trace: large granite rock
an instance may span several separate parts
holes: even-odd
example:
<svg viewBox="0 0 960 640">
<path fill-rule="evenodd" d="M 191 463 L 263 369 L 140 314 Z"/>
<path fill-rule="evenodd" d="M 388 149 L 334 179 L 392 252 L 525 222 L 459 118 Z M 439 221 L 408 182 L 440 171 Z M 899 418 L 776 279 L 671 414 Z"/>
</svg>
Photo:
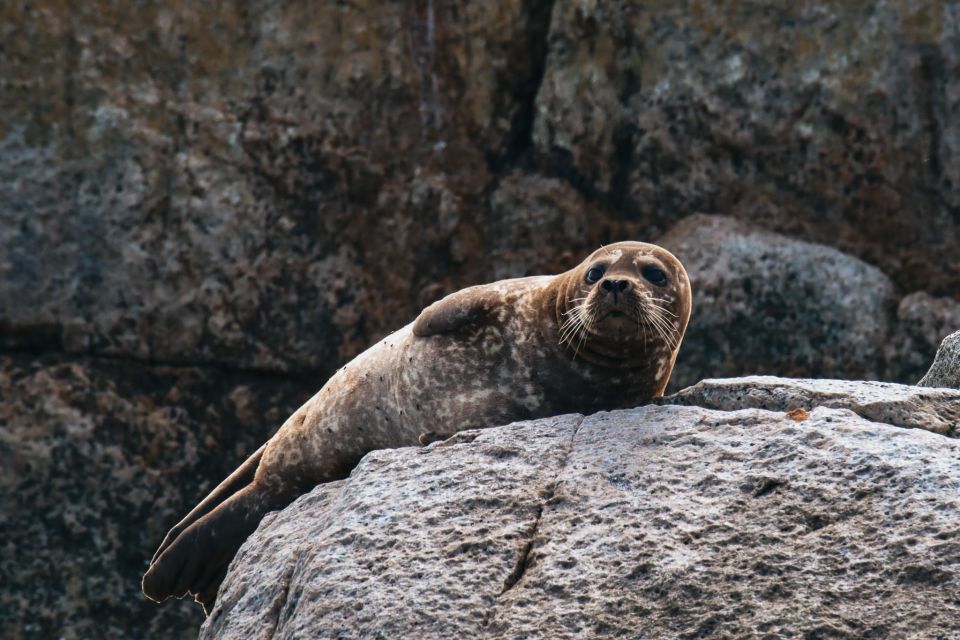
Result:
<svg viewBox="0 0 960 640">
<path fill-rule="evenodd" d="M 896 299 L 893 284 L 879 269 L 829 247 L 791 239 L 724 216 L 693 215 L 673 227 L 659 242 L 680 258 L 689 273 L 694 297 L 694 309 L 670 386 L 681 388 L 708 376 L 731 376 L 752 373 L 770 373 L 775 375 L 880 379 L 884 369 L 884 349 L 891 331 Z"/>
<path fill-rule="evenodd" d="M 225 372 L 214 368 L 153 368 L 112 361 L 0 356 L 0 555 L 4 584 L 0 592 L 0 636 L 7 638 L 169 638 L 189 636 L 202 621 L 202 613 L 194 603 L 178 602 L 159 607 L 139 593 L 140 576 L 166 531 L 253 450 L 311 393 L 317 381 L 296 381 Z"/>
<path fill-rule="evenodd" d="M 748 409 L 723 411 L 695 406 L 652 406 L 585 417 L 569 416 L 462 434 L 428 448 L 385 451 L 369 455 L 345 482 L 320 487 L 264 522 L 239 552 L 222 587 L 217 606 L 201 630 L 201 638 L 542 637 L 740 638 L 745 637 L 950 637 L 960 633 L 960 555 L 957 550 L 960 498 L 955 490 L 960 471 L 960 442 L 923 429 L 906 429 L 862 417 L 846 409 L 812 407 L 805 413 Z M 868 396 L 878 389 L 846 382 L 837 387 L 837 395 Z M 911 404 L 910 397 L 891 391 L 889 404 Z M 960 391 L 941 401 L 957 403 Z"/>
<path fill-rule="evenodd" d="M 932 387 L 945 387 L 960 389 L 960 330 L 946 337 L 943 341 L 929 370 L 917 384 L 921 386 Z"/>
<path fill-rule="evenodd" d="M 0 84 L 0 326 L 5 342 L 188 363 L 211 361 L 256 369 L 329 371 L 419 308 L 418 293 L 429 284 L 451 289 L 478 277 L 486 228 L 481 219 L 493 167 L 514 158 L 528 141 L 533 99 L 542 69 L 550 3 L 537 0 L 470 4 L 228 2 L 212 6 L 147 3 L 62 5 L 9 2 L 0 27 L 4 50 Z"/>
</svg>

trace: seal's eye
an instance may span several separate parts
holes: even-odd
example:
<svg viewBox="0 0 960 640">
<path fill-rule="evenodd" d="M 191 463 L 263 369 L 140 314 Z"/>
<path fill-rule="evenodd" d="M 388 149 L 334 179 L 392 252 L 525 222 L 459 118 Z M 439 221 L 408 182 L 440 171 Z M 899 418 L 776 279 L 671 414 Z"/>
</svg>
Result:
<svg viewBox="0 0 960 640">
<path fill-rule="evenodd" d="M 589 283 L 595 283 L 601 279 L 605 271 L 604 266 L 593 266 L 587 271 L 585 279 Z"/>
<path fill-rule="evenodd" d="M 641 273 L 644 278 L 653 284 L 660 287 L 666 285 L 667 281 L 666 273 L 661 269 L 652 265 L 648 265 L 641 268 Z"/>
</svg>

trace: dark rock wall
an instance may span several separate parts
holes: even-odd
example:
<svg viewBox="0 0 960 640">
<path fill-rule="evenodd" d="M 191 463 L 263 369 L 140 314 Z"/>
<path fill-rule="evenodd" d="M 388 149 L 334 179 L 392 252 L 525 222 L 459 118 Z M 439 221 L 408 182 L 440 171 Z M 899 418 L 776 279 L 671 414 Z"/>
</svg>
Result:
<svg viewBox="0 0 960 640">
<path fill-rule="evenodd" d="M 184 606 L 152 607 L 138 596 L 138 576 L 166 527 L 261 441 L 341 363 L 448 291 L 490 279 L 563 270 L 599 243 L 625 238 L 656 239 L 678 221 L 697 212 L 728 214 L 758 229 L 832 247 L 871 268 L 884 290 L 869 294 L 873 342 L 848 323 L 782 361 L 794 342 L 753 336 L 745 358 L 720 315 L 695 307 L 685 381 L 716 373 L 852 374 L 913 381 L 923 373 L 943 335 L 955 330 L 960 298 L 960 5 L 954 3 L 610 1 L 382 2 L 59 3 L 13 1 L 0 5 L 0 484 L 4 487 L 0 565 L 12 568 L 12 588 L 0 594 L 0 626 L 15 638 L 109 634 L 179 637 L 196 629 L 197 617 Z M 839 358 L 821 352 L 854 334 L 857 344 Z M 781 331 L 781 323 L 757 321 L 746 329 Z M 829 268 L 812 269 L 810 297 Z M 850 304 L 830 322 L 857 316 Z"/>
</svg>

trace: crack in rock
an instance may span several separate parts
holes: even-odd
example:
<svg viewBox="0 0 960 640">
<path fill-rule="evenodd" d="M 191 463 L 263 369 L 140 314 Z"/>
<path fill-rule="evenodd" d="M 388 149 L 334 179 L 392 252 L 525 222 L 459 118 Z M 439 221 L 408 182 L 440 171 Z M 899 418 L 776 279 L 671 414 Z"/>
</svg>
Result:
<svg viewBox="0 0 960 640">
<path fill-rule="evenodd" d="M 581 416 L 571 435 L 569 445 L 553 481 L 545 488 L 543 500 L 537 511 L 537 516 L 526 537 L 528 538 L 521 550 L 514 567 L 504 581 L 502 590 L 497 594 L 497 598 L 501 597 L 513 588 L 522 578 L 530 565 L 531 560 L 530 556 L 542 521 L 544 512 L 554 498 L 559 483 L 559 479 L 566 467 L 573 449 L 575 439 L 585 419 Z"/>
</svg>

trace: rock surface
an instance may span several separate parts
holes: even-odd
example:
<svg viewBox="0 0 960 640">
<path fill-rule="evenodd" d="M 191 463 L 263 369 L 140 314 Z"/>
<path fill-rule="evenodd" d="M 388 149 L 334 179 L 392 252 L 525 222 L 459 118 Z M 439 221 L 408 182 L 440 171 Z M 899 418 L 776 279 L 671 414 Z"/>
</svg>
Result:
<svg viewBox="0 0 960 640">
<path fill-rule="evenodd" d="M 322 486 L 264 522 L 243 547 L 224 582 L 216 609 L 201 629 L 201 638 L 544 637 L 740 638 L 745 637 L 952 637 L 960 632 L 960 552 L 960 500 L 955 489 L 960 472 L 960 442 L 922 429 L 904 429 L 866 419 L 848 410 L 818 407 L 803 416 L 753 409 L 727 411 L 691 406 L 648 406 L 633 410 L 557 418 L 462 434 L 428 448 L 385 451 L 368 456 L 345 483 Z M 841 388 L 839 394 L 870 396 L 876 388 Z M 892 393 L 890 404 L 911 403 L 911 398 Z"/>
<path fill-rule="evenodd" d="M 879 379 L 884 368 L 884 346 L 890 333 L 896 301 L 892 282 L 878 269 L 832 248 L 787 238 L 723 216 L 694 215 L 677 224 L 659 242 L 682 261 L 690 277 L 694 300 L 694 309 L 670 386 L 675 389 L 695 383 L 706 370 L 719 377 L 752 373 L 775 373 L 779 375 Z"/>
<path fill-rule="evenodd" d="M 960 330 L 944 339 L 938 351 L 934 362 L 925 376 L 917 383 L 921 386 L 936 387 L 945 387 L 960 389 Z"/>
<path fill-rule="evenodd" d="M 726 213 L 792 237 L 833 246 L 881 269 L 903 291 L 955 296 L 960 289 L 959 160 L 960 41 L 953 36 L 960 14 L 953 6 L 929 0 L 893 4 L 783 1 L 727 7 L 724 3 L 507 0 L 485 3 L 330 4 L 319 8 L 262 1 L 195 6 L 28 3 L 14 0 L 3 9 L 0 37 L 6 43 L 0 81 L 0 345 L 145 360 L 327 374 L 440 295 L 470 284 L 560 268 L 600 243 L 628 237 L 654 240 L 674 223 L 699 211 Z M 834 362 L 829 377 L 876 367 L 870 362 Z M 783 371 L 779 374 L 818 375 L 818 371 Z"/>
<path fill-rule="evenodd" d="M 790 379 L 765 376 L 752 376 L 742 378 L 705 380 L 663 399 L 664 403 L 696 406 L 727 411 L 754 408 L 783 412 L 799 410 L 805 411 L 818 406 L 847 409 L 868 420 L 905 428 L 918 428 L 949 436 L 960 436 L 960 390 L 933 389 L 888 383 L 864 381 Z"/>
<path fill-rule="evenodd" d="M 101 637 L 184 637 L 193 634 L 204 616 L 194 603 L 178 602 L 158 607 L 140 595 L 140 578 L 165 531 L 264 441 L 298 404 L 312 394 L 315 381 L 267 380 L 248 374 L 233 374 L 216 369 L 131 367 L 129 363 L 98 359 L 63 362 L 48 358 L 0 356 L 0 545 L 0 564 L 3 568 L 4 586 L 0 591 L 0 636 L 7 638 L 52 637 L 74 640 Z"/>
</svg>

